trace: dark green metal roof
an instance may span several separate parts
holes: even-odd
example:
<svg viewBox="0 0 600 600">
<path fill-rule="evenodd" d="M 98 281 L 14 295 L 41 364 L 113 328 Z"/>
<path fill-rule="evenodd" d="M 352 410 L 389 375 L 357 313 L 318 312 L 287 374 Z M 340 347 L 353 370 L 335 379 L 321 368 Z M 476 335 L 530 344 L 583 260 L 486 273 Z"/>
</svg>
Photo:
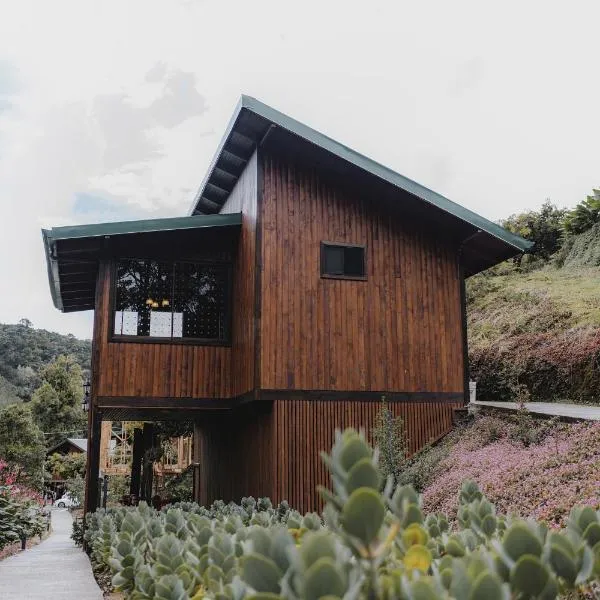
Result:
<svg viewBox="0 0 600 600">
<path fill-rule="evenodd" d="M 106 247 L 105 241 L 109 239 L 122 240 L 128 236 L 144 236 L 144 240 L 149 235 L 181 232 L 224 227 L 240 227 L 242 220 L 241 212 L 231 214 L 203 215 L 156 219 L 59 227 L 48 230 L 42 229 L 50 288 L 54 306 L 64 312 L 68 312 L 93 309 L 95 304 L 95 290 L 99 257 Z"/>
<path fill-rule="evenodd" d="M 434 208 L 440 210 L 472 227 L 474 232 L 481 232 L 493 237 L 508 247 L 508 255 L 526 251 L 531 248 L 532 243 L 506 230 L 497 224 L 400 174 L 368 158 L 340 143 L 292 118 L 251 97 L 243 95 L 239 102 L 207 174 L 191 207 L 190 214 L 218 213 L 226 200 L 257 146 L 276 128 L 302 140 L 363 171 L 404 191 Z"/>
</svg>

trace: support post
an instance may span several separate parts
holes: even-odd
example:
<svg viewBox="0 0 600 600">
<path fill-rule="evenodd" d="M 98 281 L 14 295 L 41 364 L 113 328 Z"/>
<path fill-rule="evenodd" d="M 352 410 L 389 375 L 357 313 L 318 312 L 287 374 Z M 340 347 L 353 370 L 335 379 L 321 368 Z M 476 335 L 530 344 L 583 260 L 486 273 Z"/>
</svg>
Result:
<svg viewBox="0 0 600 600">
<path fill-rule="evenodd" d="M 141 476 L 142 463 L 144 450 L 143 432 L 141 428 L 135 428 L 133 434 L 133 446 L 130 485 L 130 495 L 135 496 L 137 500 L 140 496 Z"/>
<path fill-rule="evenodd" d="M 467 318 L 466 293 L 466 286 L 464 270 L 461 264 L 459 262 L 460 295 L 461 313 L 462 335 L 463 365 L 464 406 L 466 406 L 470 403 L 469 381 L 470 377 L 468 343 Z"/>
<path fill-rule="evenodd" d="M 194 501 L 203 506 L 207 505 L 209 501 L 207 484 L 209 477 L 207 469 L 209 468 L 206 447 L 206 436 L 201 423 L 194 420 L 194 435 L 192 439 L 192 462 Z"/>
<path fill-rule="evenodd" d="M 100 451 L 101 425 L 101 416 L 94 406 L 90 406 L 90 410 L 88 446 L 86 469 L 85 513 L 91 512 L 95 512 L 99 505 L 99 473 Z"/>
<path fill-rule="evenodd" d="M 154 446 L 154 427 L 152 423 L 144 423 L 142 435 L 143 439 L 143 461 L 142 474 L 141 493 L 140 498 L 150 504 L 152 499 L 153 469 L 153 463 L 152 459 L 147 459 L 150 452 Z"/>
<path fill-rule="evenodd" d="M 201 484 L 201 456 L 202 430 L 200 425 L 198 422 L 194 422 L 192 450 L 193 480 L 193 500 L 199 504 L 206 504 L 206 491 Z"/>
<path fill-rule="evenodd" d="M 106 508 L 107 504 L 108 486 L 108 475 L 104 474 L 103 480 L 102 495 L 102 508 Z"/>
</svg>

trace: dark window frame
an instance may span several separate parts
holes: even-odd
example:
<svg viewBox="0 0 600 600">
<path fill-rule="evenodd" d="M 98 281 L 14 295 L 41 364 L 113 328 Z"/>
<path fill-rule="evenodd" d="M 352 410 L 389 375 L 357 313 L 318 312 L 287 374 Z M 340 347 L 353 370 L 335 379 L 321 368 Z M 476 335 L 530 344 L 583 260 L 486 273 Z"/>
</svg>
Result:
<svg viewBox="0 0 600 600">
<path fill-rule="evenodd" d="M 363 244 L 349 243 L 342 242 L 322 241 L 320 251 L 320 277 L 326 279 L 337 279 L 361 281 L 366 281 L 368 272 L 367 265 L 367 246 Z M 354 248 L 361 249 L 363 252 L 363 271 L 364 275 L 338 274 L 333 274 L 325 272 L 325 253 L 327 247 Z"/>
<path fill-rule="evenodd" d="M 208 259 L 147 257 L 137 256 L 120 256 L 110 262 L 110 297 L 109 301 L 110 313 L 107 324 L 108 342 L 115 343 L 164 344 L 231 347 L 232 343 L 233 299 L 233 281 L 232 264 L 229 260 Z M 172 263 L 173 267 L 175 263 L 190 263 L 211 266 L 218 266 L 224 268 L 226 272 L 227 289 L 225 310 L 226 316 L 225 324 L 226 330 L 226 335 L 225 339 L 199 338 L 160 337 L 122 335 L 114 333 L 114 320 L 117 307 L 117 285 L 118 263 L 125 260 L 154 261 L 163 261 Z"/>
</svg>

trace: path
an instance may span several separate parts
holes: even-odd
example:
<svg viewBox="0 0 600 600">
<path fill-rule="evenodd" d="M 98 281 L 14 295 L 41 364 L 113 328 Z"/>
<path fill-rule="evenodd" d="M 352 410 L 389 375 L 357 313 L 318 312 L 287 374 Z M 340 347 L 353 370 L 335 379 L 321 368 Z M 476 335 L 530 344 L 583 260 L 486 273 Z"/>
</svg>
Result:
<svg viewBox="0 0 600 600">
<path fill-rule="evenodd" d="M 529 412 L 537 414 L 560 417 L 570 419 L 576 419 L 600 421 L 600 406 L 595 406 L 564 403 L 528 402 L 525 406 Z M 470 405 L 508 410 L 518 410 L 519 404 L 511 402 L 476 401 L 470 403 Z"/>
<path fill-rule="evenodd" d="M 51 599 L 70 600 L 102 600 L 103 594 L 94 579 L 88 557 L 81 549 L 76 547 L 70 538 L 72 527 L 72 518 L 67 509 L 53 509 L 52 514 L 52 533 L 45 541 L 30 549 L 0 561 L 0 599 L 5 600 L 47 600 Z"/>
</svg>

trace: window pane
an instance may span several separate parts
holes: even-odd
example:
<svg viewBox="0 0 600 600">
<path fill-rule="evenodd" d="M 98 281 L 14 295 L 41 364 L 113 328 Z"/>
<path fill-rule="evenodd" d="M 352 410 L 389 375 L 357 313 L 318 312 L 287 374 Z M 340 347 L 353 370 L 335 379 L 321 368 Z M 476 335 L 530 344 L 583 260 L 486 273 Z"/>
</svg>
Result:
<svg viewBox="0 0 600 600">
<path fill-rule="evenodd" d="M 115 328 L 115 335 L 129 335 L 170 337 L 170 326 L 165 324 L 171 311 L 172 265 L 163 262 L 144 260 L 120 260 L 117 269 Z M 155 318 L 152 313 L 158 313 Z"/>
<path fill-rule="evenodd" d="M 361 277 L 365 275 L 364 260 L 364 248 L 358 247 L 346 247 L 344 254 L 344 274 L 350 276 L 359 276 Z"/>
<path fill-rule="evenodd" d="M 324 260 L 323 271 L 324 274 L 337 275 L 344 275 L 344 248 L 339 246 L 325 245 L 323 255 Z"/>
<path fill-rule="evenodd" d="M 226 267 L 219 265 L 208 265 L 184 262 L 175 264 L 174 313 L 174 337 L 194 338 L 220 340 L 228 339 L 227 321 L 228 272 Z"/>
</svg>

